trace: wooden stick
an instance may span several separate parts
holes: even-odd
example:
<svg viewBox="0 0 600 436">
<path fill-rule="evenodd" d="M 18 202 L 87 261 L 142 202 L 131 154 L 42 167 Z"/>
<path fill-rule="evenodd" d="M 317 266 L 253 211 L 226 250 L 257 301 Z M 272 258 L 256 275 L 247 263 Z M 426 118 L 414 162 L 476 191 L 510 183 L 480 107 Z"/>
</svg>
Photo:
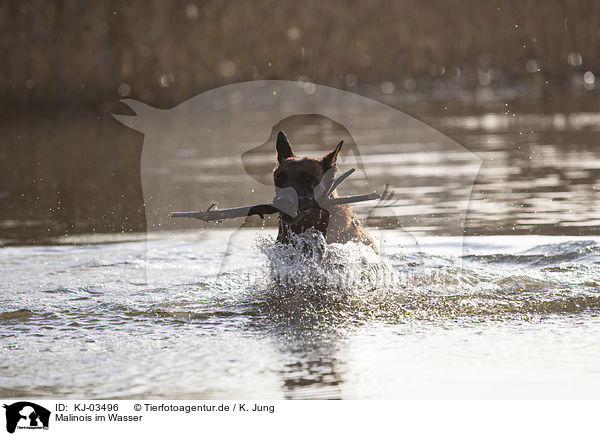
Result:
<svg viewBox="0 0 600 436">
<path fill-rule="evenodd" d="M 243 217 L 254 215 L 258 215 L 262 217 L 266 214 L 273 214 L 279 212 L 277 208 L 271 204 L 260 204 L 254 205 L 223 209 L 209 209 L 197 211 L 181 212 L 173 212 L 168 215 L 170 217 L 180 217 L 193 218 L 207 221 L 218 221 L 224 219 Z"/>
<path fill-rule="evenodd" d="M 347 204 L 367 201 L 379 199 L 380 195 L 376 193 L 369 194 L 362 194 L 340 197 L 327 199 L 325 206 L 333 206 L 343 204 Z"/>
<path fill-rule="evenodd" d="M 351 175 L 353 174 L 355 170 L 356 169 L 352 168 L 351 169 L 345 172 L 334 180 L 332 182 L 331 186 L 327 189 L 326 193 L 326 197 L 329 197 L 337 187 Z"/>
<path fill-rule="evenodd" d="M 188 218 L 194 218 L 208 222 L 254 215 L 259 215 L 262 219 L 265 215 L 277 213 L 281 210 L 272 204 L 259 204 L 253 205 L 223 209 L 213 209 L 209 208 L 205 210 L 181 212 L 172 212 L 167 216 L 177 218 L 181 217 Z M 380 198 L 379 194 L 375 193 L 363 194 L 333 198 L 328 199 L 321 207 L 326 207 L 373 200 Z"/>
<path fill-rule="evenodd" d="M 264 219 L 264 215 L 277 213 L 281 210 L 271 203 L 267 204 L 260 204 L 223 209 L 214 209 L 216 203 L 212 203 L 206 210 L 182 212 L 173 212 L 168 215 L 170 217 L 176 217 L 193 218 L 203 220 L 207 222 L 212 221 L 257 215 Z M 327 197 L 318 201 L 319 207 L 326 208 L 338 205 L 374 200 L 380 198 L 379 194 L 375 193 L 354 195 L 334 198 L 328 196 L 355 171 L 352 168 L 333 181 L 330 188 L 326 191 Z"/>
</svg>

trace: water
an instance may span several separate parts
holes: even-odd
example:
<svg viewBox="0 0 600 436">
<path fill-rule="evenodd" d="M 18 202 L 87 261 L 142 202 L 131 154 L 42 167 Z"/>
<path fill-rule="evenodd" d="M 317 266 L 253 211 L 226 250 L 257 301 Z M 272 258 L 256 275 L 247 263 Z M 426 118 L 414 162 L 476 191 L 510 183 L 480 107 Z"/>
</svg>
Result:
<svg viewBox="0 0 600 436">
<path fill-rule="evenodd" d="M 100 236 L 46 246 L 7 247 L 0 250 L 1 332 L 0 397 L 121 398 L 500 398 L 597 398 L 600 386 L 597 362 L 600 357 L 600 282 L 600 239 L 530 236 L 468 238 L 463 248 L 458 237 L 425 237 L 418 244 L 399 231 L 376 232 L 384 253 L 380 258 L 361 245 L 335 245 L 308 254 L 273 243 L 273 230 L 240 230 L 249 246 L 229 252 L 236 267 L 223 270 L 217 255 L 227 245 L 228 232 L 168 233 L 136 241 L 103 241 Z M 146 283 L 146 268 L 149 263 L 161 266 L 161 280 L 150 287 Z"/>
<path fill-rule="evenodd" d="M 322 247 L 318 242 L 308 253 L 273 244 L 275 220 L 214 224 L 166 220 L 166 210 L 203 208 L 215 199 L 224 207 L 268 200 L 273 195 L 268 176 L 273 164 L 273 148 L 262 146 L 272 125 L 255 133 L 261 141 L 249 143 L 242 128 L 230 154 L 217 147 L 200 152 L 185 142 L 172 144 L 153 165 L 139 167 L 143 137 L 107 117 L 81 116 L 81 112 L 3 121 L 6 143 L 0 150 L 3 165 L 0 208 L 0 397 L 122 398 L 598 398 L 600 343 L 600 231 L 598 190 L 600 186 L 599 115 L 598 100 L 570 98 L 541 103 L 505 99 L 461 103 L 453 102 L 406 106 L 406 110 L 465 147 L 448 152 L 448 139 L 430 136 L 426 142 L 419 129 L 399 130 L 391 118 L 366 110 L 353 126 L 361 133 L 347 138 L 344 126 L 320 118 L 286 119 L 281 126 L 301 153 L 318 155 L 343 137 L 349 146 L 358 144 L 368 179 L 355 161 L 342 159 L 342 167 L 359 169 L 342 187 L 342 193 L 373 192 L 388 182 L 396 197 L 384 207 L 353 206 L 381 246 L 381 257 L 358 245 Z M 158 214 L 147 197 L 164 198 Z M 143 233 L 155 223 L 170 231 Z"/>
<path fill-rule="evenodd" d="M 361 168 L 340 188 L 343 193 L 380 192 L 387 182 L 395 195 L 394 203 L 384 208 L 372 210 L 361 205 L 354 206 L 372 227 L 402 228 L 414 234 L 458 235 L 464 231 L 470 235 L 510 234 L 583 235 L 600 235 L 599 209 L 600 159 L 599 100 L 591 96 L 539 101 L 504 99 L 478 102 L 448 102 L 409 105 L 401 101 L 389 101 L 411 115 L 426 122 L 464 147 L 461 152 L 445 153 L 419 141 L 412 130 L 404 131 L 393 124 L 388 117 L 378 117 L 371 111 L 361 115 L 360 126 L 361 135 L 353 139 L 359 145 L 368 176 L 368 186 Z M 140 177 L 140 163 L 143 135 L 126 128 L 105 114 L 73 114 L 67 111 L 58 115 L 34 115 L 1 121 L 6 143 L 0 149 L 0 162 L 4 164 L 0 189 L 0 244 L 47 243 L 57 236 L 96 232 L 143 231 L 147 228 Z M 224 155 L 221 143 L 213 149 L 200 150 L 185 143 L 175 150 L 175 143 L 162 155 L 154 174 L 158 181 L 150 195 L 163 194 L 174 207 L 184 210 L 207 207 L 215 199 L 224 207 L 268 201 L 273 196 L 273 186 L 267 186 L 274 161 L 273 147 L 249 156 L 253 178 L 241 166 L 240 154 L 249 152 L 268 137 L 271 125 L 255 134 L 259 142 L 249 144 L 243 128 L 228 153 Z M 289 119 L 277 126 L 284 129 L 299 151 L 309 154 L 325 152 L 343 138 L 348 146 L 354 143 L 342 126 L 324 120 L 306 119 Z M 353 161 L 342 156 L 342 168 L 357 167 Z M 455 225 L 455 218 L 465 212 L 464 227 Z M 256 218 L 248 225 L 261 226 L 262 222 Z M 127 112 L 121 106 L 112 112 Z M 182 224 L 169 222 L 160 224 L 172 226 Z M 231 187 L 223 190 L 223 180 Z"/>
</svg>

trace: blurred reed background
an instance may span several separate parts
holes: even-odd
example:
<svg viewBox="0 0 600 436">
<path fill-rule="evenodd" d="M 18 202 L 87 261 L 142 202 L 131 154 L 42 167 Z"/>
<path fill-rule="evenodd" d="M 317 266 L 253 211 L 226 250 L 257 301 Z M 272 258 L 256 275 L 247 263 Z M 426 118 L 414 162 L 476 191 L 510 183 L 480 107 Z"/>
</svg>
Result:
<svg viewBox="0 0 600 436">
<path fill-rule="evenodd" d="M 37 1 L 3 1 L 0 6 L 2 68 L 0 72 L 0 84 L 6 109 L 16 105 L 65 103 L 112 104 L 121 94 L 140 99 L 155 105 L 170 106 L 202 91 L 233 82 L 262 78 L 295 80 L 302 76 L 317 83 L 350 89 L 361 85 L 388 82 L 399 88 L 427 90 L 441 80 L 467 89 L 482 85 L 526 83 L 541 87 L 565 90 L 577 72 L 600 71 L 600 3 L 595 1 L 567 0 L 532 1 L 512 0 L 485 2 L 462 0 L 427 1 L 263 1 L 259 2 L 183 1 L 75 1 L 41 0 Z"/>
<path fill-rule="evenodd" d="M 95 231 L 124 231 L 145 230 L 139 172 L 142 137 L 111 120 L 110 113 L 124 110 L 117 100 L 124 97 L 137 99 L 158 107 L 169 108 L 203 91 L 229 83 L 260 79 L 303 80 L 345 89 L 377 98 L 422 119 L 444 106 L 459 112 L 464 101 L 511 89 L 510 100 L 529 99 L 542 108 L 568 96 L 565 106 L 572 105 L 573 94 L 579 98 L 575 106 L 595 106 L 596 78 L 600 70 L 600 2 L 583 0 L 427 1 L 262 1 L 258 2 L 182 1 L 79 1 L 75 0 L 17 1 L 0 1 L 1 51 L 0 87 L 2 116 L 0 199 L 0 239 L 21 241 L 38 240 L 48 235 Z"/>
</svg>

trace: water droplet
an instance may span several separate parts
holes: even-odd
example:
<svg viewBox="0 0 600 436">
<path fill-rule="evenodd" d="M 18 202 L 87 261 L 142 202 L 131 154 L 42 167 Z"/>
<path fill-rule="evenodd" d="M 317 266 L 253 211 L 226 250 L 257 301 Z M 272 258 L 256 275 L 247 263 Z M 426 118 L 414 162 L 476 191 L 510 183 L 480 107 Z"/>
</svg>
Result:
<svg viewBox="0 0 600 436">
<path fill-rule="evenodd" d="M 430 68 L 430 74 L 434 77 L 442 77 L 444 76 L 446 71 L 445 67 L 446 66 L 433 64 Z"/>
<path fill-rule="evenodd" d="M 290 27 L 289 29 L 288 27 L 286 34 L 289 40 L 290 39 L 291 41 L 295 41 L 299 39 L 301 35 L 301 34 L 300 30 L 296 27 Z"/>
<path fill-rule="evenodd" d="M 125 83 L 121 83 L 118 87 L 118 93 L 119 95 L 124 97 L 129 95 L 131 91 L 131 88 L 129 84 Z"/>
<path fill-rule="evenodd" d="M 169 74 L 164 74 L 160 76 L 159 81 L 159 86 L 163 88 L 167 88 L 168 87 L 174 83 L 174 77 L 172 74 L 168 73 Z"/>
<path fill-rule="evenodd" d="M 234 76 L 237 70 L 236 64 L 232 61 L 230 60 L 226 60 L 219 63 L 218 66 L 219 73 L 224 77 L 229 78 Z"/>
<path fill-rule="evenodd" d="M 582 57 L 580 54 L 576 52 L 571 52 L 567 57 L 567 61 L 570 66 L 580 66 L 582 63 Z"/>
<path fill-rule="evenodd" d="M 384 82 L 381 86 L 381 90 L 384 94 L 389 95 L 394 93 L 395 87 L 393 83 L 391 82 Z"/>
<path fill-rule="evenodd" d="M 491 82 L 492 78 L 489 70 L 487 71 L 480 71 L 478 75 L 478 79 L 480 84 L 483 86 L 488 86 Z"/>
<path fill-rule="evenodd" d="M 197 19 L 199 12 L 198 8 L 196 4 L 191 3 L 186 6 L 185 11 L 186 15 L 188 19 L 193 20 Z"/>
<path fill-rule="evenodd" d="M 586 71 L 583 76 L 584 86 L 586 90 L 590 90 L 594 89 L 595 81 L 595 75 L 590 71 Z"/>
<path fill-rule="evenodd" d="M 345 77 L 345 84 L 350 87 L 352 87 L 356 86 L 358 82 L 358 78 L 355 74 L 351 73 L 347 73 Z"/>
<path fill-rule="evenodd" d="M 526 63 L 526 70 L 530 73 L 535 73 L 540 71 L 540 65 L 538 61 L 534 59 L 529 59 Z"/>
</svg>

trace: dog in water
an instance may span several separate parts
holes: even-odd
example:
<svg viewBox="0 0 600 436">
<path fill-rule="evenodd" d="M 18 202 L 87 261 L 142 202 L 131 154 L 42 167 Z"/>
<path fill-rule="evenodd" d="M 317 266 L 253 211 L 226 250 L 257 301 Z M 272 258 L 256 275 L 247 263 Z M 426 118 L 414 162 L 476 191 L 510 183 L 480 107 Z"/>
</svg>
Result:
<svg viewBox="0 0 600 436">
<path fill-rule="evenodd" d="M 325 208 L 321 206 L 319 200 L 326 187 L 330 186 L 337 169 L 337 157 L 343 145 L 343 141 L 338 144 L 333 151 L 321 158 L 301 157 L 296 156 L 288 139 L 284 132 L 280 131 L 277 136 L 276 149 L 277 165 L 273 173 L 276 193 L 273 204 L 279 208 L 279 230 L 277 242 L 290 243 L 292 234 L 298 235 L 310 230 L 320 232 L 328 243 L 345 243 L 351 241 L 363 243 L 371 247 L 378 254 L 378 249 L 375 242 L 347 204 L 333 206 Z M 333 191 L 332 197 L 338 197 L 337 192 Z"/>
</svg>

